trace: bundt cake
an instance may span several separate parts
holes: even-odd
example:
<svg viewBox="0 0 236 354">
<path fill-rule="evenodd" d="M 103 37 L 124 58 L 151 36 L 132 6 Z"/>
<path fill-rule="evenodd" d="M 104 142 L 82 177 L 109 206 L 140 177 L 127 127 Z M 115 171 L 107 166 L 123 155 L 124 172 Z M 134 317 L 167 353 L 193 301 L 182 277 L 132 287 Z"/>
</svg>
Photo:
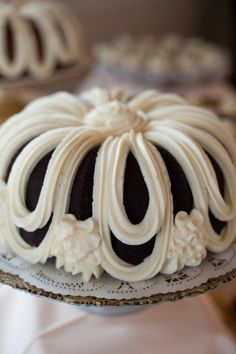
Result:
<svg viewBox="0 0 236 354">
<path fill-rule="evenodd" d="M 31 103 L 20 113 L 14 116 L 0 127 L 0 237 L 17 255 L 32 263 L 45 262 L 50 258 L 54 259 L 57 268 L 64 267 L 65 271 L 74 274 L 81 273 L 86 282 L 93 275 L 98 278 L 104 270 L 112 276 L 125 281 L 136 281 L 149 279 L 158 273 L 171 274 L 187 266 L 198 266 L 206 255 L 207 251 L 220 252 L 229 247 L 236 238 L 236 144 L 231 131 L 210 111 L 190 105 L 181 97 L 171 94 L 162 94 L 153 90 L 144 92 L 130 99 L 122 92 L 95 88 L 76 96 L 64 92 L 38 99 Z"/>
<path fill-rule="evenodd" d="M 70 12 L 68 8 L 60 3 L 41 1 L 30 1 L 11 0 L 13 1 L 0 2 L 0 78 L 9 79 L 17 79 L 28 76 L 38 80 L 48 78 L 57 70 L 73 65 L 78 64 L 80 60 L 84 58 L 85 51 L 84 42 L 80 27 L 76 17 Z"/>
</svg>

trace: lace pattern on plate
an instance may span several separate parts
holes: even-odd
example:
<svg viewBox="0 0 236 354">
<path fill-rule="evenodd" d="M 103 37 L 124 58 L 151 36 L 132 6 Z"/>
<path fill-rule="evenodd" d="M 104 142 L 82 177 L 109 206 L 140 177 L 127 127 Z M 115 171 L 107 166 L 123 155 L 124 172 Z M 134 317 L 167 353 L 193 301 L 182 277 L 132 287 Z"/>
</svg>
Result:
<svg viewBox="0 0 236 354">
<path fill-rule="evenodd" d="M 207 257 L 199 267 L 186 267 L 182 270 L 172 275 L 158 275 L 149 280 L 134 283 L 121 281 L 111 278 L 108 274 L 103 274 L 99 280 L 94 279 L 87 283 L 84 282 L 80 276 L 73 276 L 61 270 L 56 270 L 52 261 L 44 265 L 40 264 L 32 265 L 21 259 L 2 247 L 0 249 L 0 272 L 20 277 L 26 283 L 43 291 L 63 296 L 92 297 L 96 297 L 96 299 L 107 299 L 124 300 L 148 298 L 157 295 L 163 295 L 162 298 L 165 299 L 165 295 L 178 293 L 198 287 L 206 283 L 209 279 L 213 280 L 231 272 L 236 269 L 236 242 L 227 251 L 218 254 L 208 253 Z M 9 282 L 5 281 L 9 285 L 15 285 Z M 203 292 L 207 290 L 203 285 Z M 222 282 L 214 285 L 221 285 Z"/>
</svg>

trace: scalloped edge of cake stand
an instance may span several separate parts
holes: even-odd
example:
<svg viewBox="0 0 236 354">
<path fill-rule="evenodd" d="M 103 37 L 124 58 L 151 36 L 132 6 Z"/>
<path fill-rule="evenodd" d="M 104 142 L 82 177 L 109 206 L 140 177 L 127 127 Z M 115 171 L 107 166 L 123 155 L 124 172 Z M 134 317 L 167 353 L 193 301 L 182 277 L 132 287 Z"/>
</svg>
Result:
<svg viewBox="0 0 236 354">
<path fill-rule="evenodd" d="M 200 285 L 195 287 L 168 293 L 158 293 L 147 297 L 127 299 L 111 299 L 101 298 L 94 296 L 85 296 L 63 295 L 44 290 L 30 284 L 19 277 L 19 276 L 4 272 L 0 269 L 0 283 L 7 285 L 15 289 L 21 290 L 31 294 L 66 303 L 76 305 L 107 307 L 128 306 L 142 306 L 158 304 L 165 302 L 173 302 L 188 297 L 200 295 L 213 290 L 223 285 L 236 278 L 236 269 L 234 269 L 218 277 L 211 278 L 204 282 Z"/>
</svg>

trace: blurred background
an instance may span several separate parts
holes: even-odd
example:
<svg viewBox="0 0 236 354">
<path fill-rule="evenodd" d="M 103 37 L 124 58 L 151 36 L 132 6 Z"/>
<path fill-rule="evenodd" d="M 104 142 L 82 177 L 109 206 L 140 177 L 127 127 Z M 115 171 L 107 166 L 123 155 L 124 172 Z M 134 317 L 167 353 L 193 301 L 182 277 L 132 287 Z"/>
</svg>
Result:
<svg viewBox="0 0 236 354">
<path fill-rule="evenodd" d="M 232 55 L 234 64 L 236 63 L 236 2 L 233 0 L 222 1 L 222 0 L 139 0 L 101 0 L 97 1 L 89 0 L 67 0 L 67 3 L 72 5 L 76 9 L 89 41 L 91 45 L 98 41 L 109 40 L 118 35 L 124 33 L 129 33 L 135 35 L 151 34 L 154 35 L 163 35 L 170 32 L 176 32 L 188 37 L 196 36 L 229 49 Z M 231 76 L 231 80 L 236 84 L 236 74 L 234 69 Z"/>
<path fill-rule="evenodd" d="M 54 65 L 46 78 L 35 77 L 28 68 L 23 68 L 18 75 L 4 77 L 5 73 L 0 71 L 0 121 L 6 120 L 13 114 L 19 111 L 34 98 L 60 90 L 66 90 L 76 93 L 94 86 L 111 87 L 122 87 L 131 94 L 152 87 L 157 89 L 171 91 L 182 94 L 194 104 L 201 105 L 213 110 L 222 118 L 234 123 L 233 130 L 236 124 L 236 0 L 98 0 L 60 0 L 63 4 L 72 8 L 80 23 L 84 36 L 75 36 L 83 39 L 78 57 L 72 58 L 72 62 L 62 64 L 59 60 L 61 53 L 57 53 Z M 221 288 L 209 294 L 198 297 L 199 301 L 203 298 L 212 303 L 225 325 L 236 338 L 236 279 Z M 38 25 L 47 16 L 35 15 L 36 21 L 30 28 L 35 42 L 36 58 L 40 64 L 44 59 L 46 50 L 42 45 L 50 40 L 50 36 L 40 33 Z M 14 28 L 7 24 L 5 30 L 6 50 L 10 67 L 16 54 L 14 50 Z M 62 11 L 58 25 L 58 37 L 65 40 L 62 34 L 64 16 Z M 166 38 L 170 34 L 178 35 L 170 39 Z M 161 39 L 163 46 L 161 51 L 159 45 Z M 138 41 L 145 36 L 143 42 Z M 18 0 L 23 4 L 25 0 Z M 76 26 L 72 32 L 78 30 Z M 7 293 L 4 298 L 9 299 Z"/>
</svg>

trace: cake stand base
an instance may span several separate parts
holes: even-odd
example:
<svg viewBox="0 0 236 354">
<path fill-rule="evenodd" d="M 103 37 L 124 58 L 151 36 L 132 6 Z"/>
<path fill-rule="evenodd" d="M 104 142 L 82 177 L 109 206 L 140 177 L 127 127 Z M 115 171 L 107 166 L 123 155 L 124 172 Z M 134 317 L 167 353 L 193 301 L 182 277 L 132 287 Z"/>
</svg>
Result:
<svg viewBox="0 0 236 354">
<path fill-rule="evenodd" d="M 81 305 L 83 306 L 79 306 L 79 310 L 81 310 L 89 313 L 94 315 L 103 316 L 115 316 L 126 315 L 135 314 L 135 313 L 146 309 L 150 307 L 152 305 L 138 305 L 134 306 L 130 305 L 122 306 L 87 306 Z"/>
</svg>

